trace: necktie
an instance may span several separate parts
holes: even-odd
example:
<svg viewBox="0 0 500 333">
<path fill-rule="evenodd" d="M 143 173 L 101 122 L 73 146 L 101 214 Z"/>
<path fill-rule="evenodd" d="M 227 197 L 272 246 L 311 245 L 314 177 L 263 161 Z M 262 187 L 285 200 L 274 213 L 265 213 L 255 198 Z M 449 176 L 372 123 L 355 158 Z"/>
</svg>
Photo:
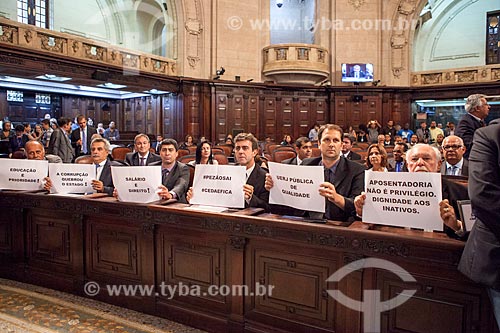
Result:
<svg viewBox="0 0 500 333">
<path fill-rule="evenodd" d="M 145 166 L 145 158 L 144 157 L 140 157 L 140 166 Z"/>
<path fill-rule="evenodd" d="M 170 171 L 167 169 L 162 169 L 162 182 L 164 186 L 166 183 L 166 179 Z"/>
<path fill-rule="evenodd" d="M 324 178 L 325 182 L 329 182 L 333 184 L 333 174 L 330 168 L 326 169 L 325 167 L 324 172 Z M 332 203 L 329 202 L 327 198 L 325 198 L 325 217 L 328 219 L 332 219 L 331 214 L 331 207 Z"/>
<path fill-rule="evenodd" d="M 452 168 L 452 175 L 457 175 L 458 171 L 458 168 L 455 164 Z"/>
<path fill-rule="evenodd" d="M 87 146 L 85 130 L 82 130 L 81 133 L 82 149 L 83 153 L 86 154 L 87 154 Z"/>
<path fill-rule="evenodd" d="M 99 171 L 100 165 L 98 164 L 96 164 L 96 179 L 98 180 L 100 178 Z"/>
<path fill-rule="evenodd" d="M 481 120 L 480 123 L 481 127 L 487 126 L 486 125 L 485 123 L 484 120 Z"/>
</svg>

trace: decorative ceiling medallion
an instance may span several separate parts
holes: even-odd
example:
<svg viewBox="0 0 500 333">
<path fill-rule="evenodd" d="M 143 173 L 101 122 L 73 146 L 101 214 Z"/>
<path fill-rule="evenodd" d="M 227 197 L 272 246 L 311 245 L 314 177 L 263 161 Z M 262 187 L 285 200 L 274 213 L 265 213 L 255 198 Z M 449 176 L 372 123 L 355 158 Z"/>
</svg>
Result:
<svg viewBox="0 0 500 333">
<path fill-rule="evenodd" d="M 351 0 L 347 1 L 353 6 L 355 10 L 359 10 L 361 6 L 363 6 L 365 4 L 365 0 Z"/>
</svg>

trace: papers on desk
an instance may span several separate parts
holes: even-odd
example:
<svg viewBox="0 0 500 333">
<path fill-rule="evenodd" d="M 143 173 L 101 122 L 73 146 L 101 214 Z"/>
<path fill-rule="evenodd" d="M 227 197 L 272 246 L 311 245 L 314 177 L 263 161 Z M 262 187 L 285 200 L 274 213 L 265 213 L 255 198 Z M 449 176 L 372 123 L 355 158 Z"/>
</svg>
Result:
<svg viewBox="0 0 500 333">
<path fill-rule="evenodd" d="M 224 207 L 211 206 L 201 205 L 192 205 L 183 209 L 194 211 L 202 211 L 207 212 L 220 213 L 228 210 L 228 208 Z"/>
</svg>

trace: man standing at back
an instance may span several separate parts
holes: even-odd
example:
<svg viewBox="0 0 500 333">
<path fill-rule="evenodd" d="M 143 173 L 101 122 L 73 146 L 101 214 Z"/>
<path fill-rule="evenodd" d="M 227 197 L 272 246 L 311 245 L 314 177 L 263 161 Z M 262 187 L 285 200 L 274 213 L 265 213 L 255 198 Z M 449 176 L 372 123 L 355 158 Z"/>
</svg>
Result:
<svg viewBox="0 0 500 333">
<path fill-rule="evenodd" d="M 485 98 L 485 95 L 479 94 L 475 94 L 468 96 L 465 106 L 466 114 L 462 117 L 457 126 L 455 133 L 456 136 L 462 138 L 466 149 L 464 156 L 467 160 L 472 147 L 474 132 L 485 125 L 484 119 L 488 116 L 490 108 Z"/>
<path fill-rule="evenodd" d="M 79 115 L 77 118 L 78 128 L 72 131 L 70 136 L 72 145 L 75 150 L 75 155 L 76 157 L 90 154 L 90 147 L 92 135 L 97 133 L 96 129 L 87 125 L 87 120 L 85 116 Z"/>
<path fill-rule="evenodd" d="M 68 136 L 69 132 L 71 129 L 71 119 L 64 117 L 60 117 L 58 120 L 58 128 L 54 129 L 54 130 L 50 138 L 48 153 L 56 155 L 62 159 L 63 163 L 71 163 L 74 157 L 74 151 L 71 145 L 71 142 Z"/>
<path fill-rule="evenodd" d="M 128 165 L 133 166 L 145 166 L 150 164 L 154 162 L 161 161 L 161 157 L 154 153 L 150 153 L 150 141 L 149 137 L 145 134 L 142 133 L 135 136 L 134 142 L 135 152 L 131 152 L 126 154 L 125 160 Z"/>
</svg>

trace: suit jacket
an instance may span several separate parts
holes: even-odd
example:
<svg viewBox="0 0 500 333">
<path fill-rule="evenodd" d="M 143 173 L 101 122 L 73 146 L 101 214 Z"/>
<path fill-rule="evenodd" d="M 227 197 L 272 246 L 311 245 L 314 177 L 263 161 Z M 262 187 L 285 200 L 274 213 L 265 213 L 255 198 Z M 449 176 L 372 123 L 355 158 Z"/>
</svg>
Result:
<svg viewBox="0 0 500 333">
<path fill-rule="evenodd" d="M 462 168 L 460 176 L 468 176 L 469 174 L 469 162 L 464 157 L 463 161 Z M 446 162 L 443 162 L 441 166 L 440 172 L 442 175 L 446 175 Z"/>
<path fill-rule="evenodd" d="M 9 138 L 9 153 L 12 153 L 19 150 L 24 149 L 25 144 L 30 140 L 26 134 L 23 134 L 19 143 L 17 136 L 15 135 Z"/>
<path fill-rule="evenodd" d="M 74 152 L 70 140 L 61 128 L 56 128 L 52 134 L 50 139 L 48 152 L 51 154 L 58 155 L 62 159 L 63 163 L 71 163 L 74 157 Z"/>
<path fill-rule="evenodd" d="M 80 130 L 80 128 L 76 128 L 78 129 L 73 130 L 70 136 L 71 142 L 72 145 L 75 150 L 75 156 L 78 156 L 83 155 L 85 154 L 81 151 L 82 147 L 81 145 L 77 145 L 76 142 L 81 139 Z M 90 149 L 91 139 L 92 135 L 97 133 L 96 129 L 94 127 L 88 126 L 87 127 L 86 139 L 87 143 L 87 154 L 90 155 Z"/>
<path fill-rule="evenodd" d="M 297 157 L 295 157 L 293 158 L 286 159 L 280 162 L 283 164 L 299 165 L 298 164 Z"/>
<path fill-rule="evenodd" d="M 329 205 L 330 216 L 327 216 L 328 219 L 340 221 L 354 221 L 356 214 L 354 204 L 354 198 L 364 190 L 364 175 L 365 167 L 359 163 L 348 160 L 341 156 L 337 166 L 335 179 L 333 184 L 338 194 L 344 196 L 345 200 L 344 211 L 331 202 L 325 199 L 327 205 Z M 322 159 L 321 156 L 304 160 L 302 165 L 318 165 Z"/>
<path fill-rule="evenodd" d="M 99 180 L 103 182 L 104 187 L 103 192 L 108 194 L 108 196 L 112 196 L 113 195 L 114 187 L 113 181 L 111 173 L 111 166 L 119 166 L 123 165 L 117 162 L 113 161 L 112 161 L 108 158 L 104 166 L 100 176 Z"/>
<path fill-rule="evenodd" d="M 500 291 L 500 211 L 498 204 L 500 197 L 500 125 L 490 125 L 475 131 L 474 142 L 469 160 L 470 167 L 469 176 L 469 193 L 476 222 L 471 231 L 459 264 L 459 270 L 474 281 Z"/>
<path fill-rule="evenodd" d="M 463 141 L 466 148 L 466 151 L 464 155 L 464 159 L 468 159 L 471 152 L 473 141 L 473 137 L 474 133 L 477 129 L 482 127 L 482 124 L 476 119 L 468 113 L 462 117 L 457 126 L 455 131 L 455 135 L 460 137 Z"/>
<path fill-rule="evenodd" d="M 125 161 L 128 165 L 133 166 L 139 166 L 140 164 L 139 153 L 137 152 L 131 152 L 126 154 Z M 145 161 L 145 165 L 149 165 L 154 162 L 161 161 L 161 157 L 159 155 L 149 152 L 147 160 Z"/>
<path fill-rule="evenodd" d="M 189 168 L 186 164 L 176 161 L 174 166 L 168 175 L 162 177 L 162 183 L 169 191 L 174 192 L 177 196 L 177 200 L 183 203 L 187 203 L 185 196 L 189 186 L 190 174 Z M 148 165 L 162 165 L 162 160 L 154 162 Z"/>
<path fill-rule="evenodd" d="M 358 153 L 351 151 L 350 150 L 346 158 L 349 160 L 362 160 L 361 155 L 358 154 Z"/>
<path fill-rule="evenodd" d="M 396 162 L 394 158 L 389 158 L 388 161 L 388 170 L 391 172 L 396 172 Z M 405 162 L 403 166 L 402 171 L 399 172 L 408 172 L 407 163 Z"/>
<path fill-rule="evenodd" d="M 253 196 L 248 204 L 245 201 L 245 207 L 257 207 L 265 209 L 266 212 L 270 212 L 269 199 L 269 192 L 265 188 L 265 183 L 266 171 L 256 164 L 252 172 L 248 178 L 246 183 L 253 186 L 254 188 Z"/>
</svg>

